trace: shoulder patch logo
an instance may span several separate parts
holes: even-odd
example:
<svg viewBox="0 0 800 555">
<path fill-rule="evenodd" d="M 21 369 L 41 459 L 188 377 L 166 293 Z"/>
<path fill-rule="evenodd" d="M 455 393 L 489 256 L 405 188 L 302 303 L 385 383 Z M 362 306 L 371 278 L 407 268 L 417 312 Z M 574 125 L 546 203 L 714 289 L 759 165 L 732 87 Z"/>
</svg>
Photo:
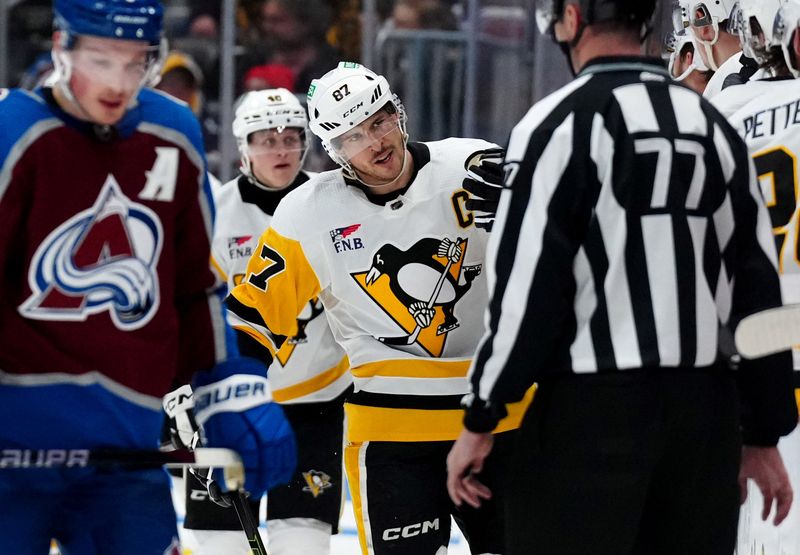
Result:
<svg viewBox="0 0 800 555">
<path fill-rule="evenodd" d="M 250 245 L 248 244 L 254 236 L 250 235 L 245 235 L 247 236 L 229 237 L 227 239 L 228 257 L 232 260 L 237 260 L 243 258 L 250 258 L 253 253 L 253 248 L 256 244 Z"/>
<path fill-rule="evenodd" d="M 447 334 L 460 326 L 454 314 L 455 305 L 471 287 L 473 281 L 481 273 L 482 265 L 467 266 L 463 264 L 468 245 L 468 239 L 422 238 L 405 251 L 391 244 L 386 244 L 379 248 L 373 257 L 372 266 L 368 271 L 350 274 L 369 297 L 382 308 L 403 331 L 405 335 L 378 338 L 385 343 L 395 345 L 409 345 L 416 343 L 432 356 L 439 357 L 443 352 Z"/>
<path fill-rule="evenodd" d="M 334 245 L 334 249 L 338 254 L 346 251 L 363 249 L 364 245 L 360 237 L 350 237 L 359 230 L 362 224 L 354 224 L 347 226 L 334 229 L 329 232 L 332 241 Z"/>
<path fill-rule="evenodd" d="M 113 175 L 109 174 L 93 206 L 75 215 L 52 231 L 36 250 L 31 262 L 28 278 L 32 294 L 18 309 L 26 318 L 61 321 L 83 321 L 92 315 L 108 311 L 115 326 L 122 330 L 132 330 L 140 328 L 150 321 L 159 307 L 159 286 L 156 268 L 163 244 L 163 230 L 157 215 L 146 206 L 133 202 L 123 194 Z"/>
</svg>

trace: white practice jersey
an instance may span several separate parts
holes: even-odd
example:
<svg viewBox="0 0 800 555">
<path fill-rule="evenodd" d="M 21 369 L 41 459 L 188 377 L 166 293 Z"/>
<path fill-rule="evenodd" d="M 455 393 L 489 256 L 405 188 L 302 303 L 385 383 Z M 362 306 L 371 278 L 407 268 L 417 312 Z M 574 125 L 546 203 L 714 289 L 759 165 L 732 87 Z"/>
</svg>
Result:
<svg viewBox="0 0 800 555">
<path fill-rule="evenodd" d="M 485 260 L 488 232 L 475 226 L 473 214 L 464 207 L 469 194 L 462 188 L 466 163 L 474 154 L 497 146 L 480 140 L 454 138 L 436 142 L 410 144 L 416 172 L 407 190 L 382 204 L 368 198 L 362 189 L 346 182 L 340 170 L 323 173 L 286 196 L 258 247 L 264 256 L 251 259 L 246 280 L 233 291 L 236 303 L 228 303 L 232 323 L 274 351 L 277 336 L 286 336 L 296 310 L 317 294 L 323 302 L 335 337 L 349 356 L 356 390 L 346 405 L 349 441 L 427 441 L 455 439 L 460 431 L 463 414 L 459 401 L 469 390 L 466 377 L 474 351 L 484 331 L 484 314 L 488 301 Z M 517 427 L 524 402 L 509 406 L 510 416 L 499 425 L 498 431 Z"/>
<path fill-rule="evenodd" d="M 784 304 L 800 303 L 800 243 L 798 236 L 800 232 L 798 204 L 798 173 L 797 160 L 800 155 L 800 80 L 791 79 L 751 81 L 744 85 L 728 88 L 720 95 L 723 102 L 742 105 L 728 119 L 745 140 L 755 163 L 756 171 L 771 219 L 779 258 L 779 267 Z M 795 349 L 795 369 L 800 370 L 800 350 Z"/>
<path fill-rule="evenodd" d="M 321 303 L 318 298 L 311 298 L 306 304 L 295 320 L 295 330 L 276 354 L 269 370 L 269 377 L 275 400 L 281 403 L 300 403 L 330 401 L 340 395 L 352 382 L 344 352 L 333 338 Z M 270 224 L 274 208 L 285 194 L 283 191 L 270 191 L 254 184 L 243 175 L 214 190 L 216 218 L 212 247 L 212 264 L 232 290 L 245 276 L 248 261 L 257 246 L 259 237 Z M 312 174 L 302 172 L 293 185 L 308 179 Z"/>
</svg>

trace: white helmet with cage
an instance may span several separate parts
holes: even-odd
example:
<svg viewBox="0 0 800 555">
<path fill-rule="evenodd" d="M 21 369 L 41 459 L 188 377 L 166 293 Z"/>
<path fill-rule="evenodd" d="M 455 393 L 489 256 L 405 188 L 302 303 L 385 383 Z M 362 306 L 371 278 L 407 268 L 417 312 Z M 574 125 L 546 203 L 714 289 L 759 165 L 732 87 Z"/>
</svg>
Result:
<svg viewBox="0 0 800 555">
<path fill-rule="evenodd" d="M 772 46 L 780 47 L 786 64 L 792 75 L 796 78 L 800 77 L 800 63 L 794 54 L 793 41 L 794 36 L 800 26 L 800 0 L 787 0 L 781 7 L 775 17 L 772 36 Z"/>
<path fill-rule="evenodd" d="M 313 80 L 308 91 L 308 106 L 311 131 L 320 138 L 324 148 L 331 158 L 342 167 L 347 176 L 354 179 L 359 179 L 349 162 L 352 157 L 336 145 L 336 139 L 348 131 L 354 128 L 389 105 L 391 111 L 398 115 L 397 121 L 403 136 L 407 141 L 405 110 L 398 97 L 393 94 L 386 79 L 358 63 L 350 62 L 340 62 L 337 67 L 318 79 Z"/>
<path fill-rule="evenodd" d="M 253 153 L 253 148 L 249 140 L 250 136 L 256 132 L 266 130 L 274 130 L 278 133 L 282 133 L 287 128 L 300 130 L 300 143 L 297 148 L 302 149 L 298 171 L 301 167 L 308 151 L 308 142 L 306 136 L 308 121 L 305 110 L 295 95 L 285 88 L 259 90 L 247 92 L 241 97 L 236 106 L 232 130 L 241 158 L 241 167 L 242 173 L 252 180 L 256 180 L 253 171 L 251 157 Z M 285 149 L 291 150 L 290 146 Z"/>
<path fill-rule="evenodd" d="M 740 0 L 738 7 L 739 12 L 734 25 L 734 29 L 738 33 L 745 55 L 754 59 L 761 65 L 766 65 L 770 60 L 770 52 L 772 48 L 780 45 L 775 43 L 773 35 L 777 14 L 786 0 Z"/>
</svg>

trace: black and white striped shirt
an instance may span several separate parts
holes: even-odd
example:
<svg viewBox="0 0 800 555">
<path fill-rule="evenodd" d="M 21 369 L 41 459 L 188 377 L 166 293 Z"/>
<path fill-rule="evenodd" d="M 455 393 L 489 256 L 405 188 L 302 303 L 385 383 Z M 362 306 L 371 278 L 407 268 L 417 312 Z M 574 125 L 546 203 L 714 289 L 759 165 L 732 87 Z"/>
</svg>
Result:
<svg viewBox="0 0 800 555">
<path fill-rule="evenodd" d="M 719 328 L 756 311 L 781 304 L 771 227 L 745 145 L 719 112 L 693 91 L 672 81 L 662 68 L 645 59 L 609 58 L 592 61 L 573 82 L 534 106 L 512 131 L 506 157 L 506 183 L 488 253 L 489 281 L 494 293 L 487 315 L 487 329 L 470 372 L 474 398 L 468 396 L 467 427 L 479 431 L 486 427 L 487 405 L 495 408 L 519 397 L 532 382 L 559 373 L 592 374 L 645 368 L 708 367 L 718 360 Z"/>
</svg>

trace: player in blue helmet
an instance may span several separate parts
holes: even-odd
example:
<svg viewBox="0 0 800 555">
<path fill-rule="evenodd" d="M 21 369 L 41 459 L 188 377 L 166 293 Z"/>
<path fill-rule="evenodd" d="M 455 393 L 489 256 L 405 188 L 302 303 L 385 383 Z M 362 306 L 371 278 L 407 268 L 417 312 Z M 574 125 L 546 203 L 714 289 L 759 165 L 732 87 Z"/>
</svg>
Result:
<svg viewBox="0 0 800 555">
<path fill-rule="evenodd" d="M 159 0 L 55 0 L 54 61 L 58 69 L 46 85 L 33 91 L 0 89 L 0 288 L 5 299 L 0 307 L 0 430 L 0 554 L 47 554 L 50 538 L 56 538 L 65 554 L 165 554 L 177 534 L 166 474 L 160 469 L 135 471 L 57 464 L 67 449 L 156 449 L 162 424 L 161 398 L 173 388 L 194 378 L 197 391 L 213 392 L 221 379 L 247 385 L 254 396 L 242 407 L 215 403 L 205 421 L 208 440 L 218 446 L 239 448 L 248 470 L 246 489 L 258 495 L 293 469 L 294 443 L 279 407 L 268 402 L 264 365 L 241 364 L 229 359 L 217 281 L 209 265 L 213 211 L 199 124 L 187 106 L 147 87 L 158 73 L 162 50 L 162 6 Z M 257 467 L 262 457 L 274 462 L 266 469 Z"/>
</svg>

